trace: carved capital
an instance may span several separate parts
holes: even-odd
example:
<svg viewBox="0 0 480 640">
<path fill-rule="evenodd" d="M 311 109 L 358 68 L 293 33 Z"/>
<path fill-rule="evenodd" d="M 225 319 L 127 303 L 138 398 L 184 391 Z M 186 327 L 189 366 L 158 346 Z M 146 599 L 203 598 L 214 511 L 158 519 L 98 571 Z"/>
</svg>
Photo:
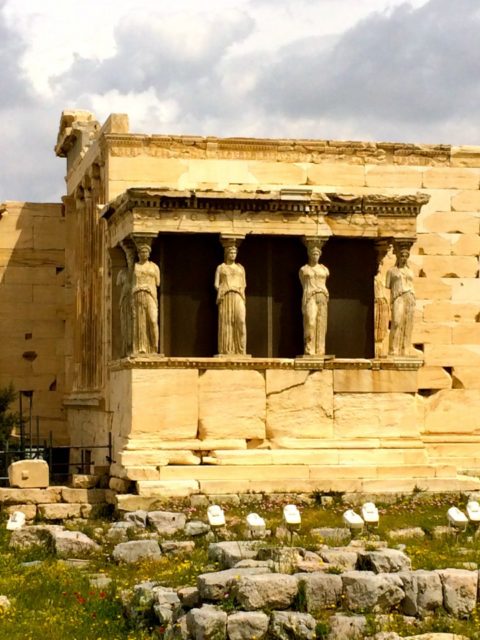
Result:
<svg viewBox="0 0 480 640">
<path fill-rule="evenodd" d="M 239 234 L 231 234 L 225 233 L 227 234 L 220 234 L 220 241 L 224 249 L 234 246 L 234 247 L 238 248 L 245 237 L 245 235 Z"/>
<path fill-rule="evenodd" d="M 132 242 L 138 253 L 140 246 L 147 246 L 151 252 L 152 242 L 157 238 L 157 234 L 146 232 L 139 232 L 137 233 L 130 234 L 126 240 L 130 243 Z"/>
<path fill-rule="evenodd" d="M 302 241 L 308 251 L 312 250 L 313 248 L 317 248 L 321 251 L 328 239 L 328 236 L 302 236 Z"/>
<path fill-rule="evenodd" d="M 410 252 L 412 245 L 416 242 L 416 238 L 409 237 L 411 238 L 397 238 L 393 239 L 394 252 L 397 257 L 401 251 L 406 251 Z"/>
</svg>

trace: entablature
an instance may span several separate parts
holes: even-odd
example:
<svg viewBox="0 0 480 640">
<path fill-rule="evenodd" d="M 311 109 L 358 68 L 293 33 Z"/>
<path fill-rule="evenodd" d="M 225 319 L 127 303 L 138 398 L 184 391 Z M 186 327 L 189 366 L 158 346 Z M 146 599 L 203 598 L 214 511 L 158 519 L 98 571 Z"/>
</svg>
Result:
<svg viewBox="0 0 480 640">
<path fill-rule="evenodd" d="M 146 232 L 155 234 L 166 232 L 238 233 L 242 234 L 307 235 L 375 238 L 388 237 L 395 238 L 412 237 L 416 236 L 416 219 L 423 205 L 429 201 L 429 195 L 422 193 L 402 195 L 367 194 L 361 195 L 317 192 L 306 188 L 271 190 L 187 190 L 130 188 L 102 209 L 101 214 L 108 222 L 111 246 L 116 246 L 130 234 Z"/>
</svg>

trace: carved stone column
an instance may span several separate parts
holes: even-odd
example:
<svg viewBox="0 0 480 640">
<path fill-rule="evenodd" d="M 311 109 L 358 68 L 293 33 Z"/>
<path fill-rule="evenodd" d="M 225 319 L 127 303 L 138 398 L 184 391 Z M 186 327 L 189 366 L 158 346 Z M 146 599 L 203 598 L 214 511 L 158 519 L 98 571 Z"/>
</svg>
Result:
<svg viewBox="0 0 480 640">
<path fill-rule="evenodd" d="M 415 242 L 414 238 L 400 238 L 393 241 L 396 264 L 386 273 L 386 287 L 390 289 L 391 315 L 391 320 L 389 342 L 389 356 L 398 357 L 411 357 L 415 356 L 412 345 L 412 336 L 415 308 L 415 296 L 413 284 L 413 273 L 408 265 L 411 245 Z"/>
<path fill-rule="evenodd" d="M 130 282 L 131 288 L 131 310 L 132 354 L 137 355 L 157 354 L 159 345 L 158 298 L 158 288 L 160 284 L 160 270 L 157 264 L 149 260 L 152 242 L 156 234 L 139 233 L 130 235 L 130 243 L 126 246 L 132 247 L 132 242 L 136 250 L 137 260 L 133 265 Z M 126 336 L 128 337 L 128 327 Z"/>
<path fill-rule="evenodd" d="M 246 285 L 245 271 L 242 265 L 236 263 L 237 249 L 244 236 L 229 234 L 221 234 L 220 240 L 224 248 L 224 262 L 216 268 L 214 285 L 217 291 L 218 321 L 218 356 L 246 356 L 246 297 L 245 293 Z"/>
<path fill-rule="evenodd" d="M 119 307 L 121 342 L 120 352 L 122 357 L 132 355 L 133 351 L 133 301 L 132 296 L 133 276 L 136 252 L 135 244 L 132 238 L 128 237 L 119 243 L 125 255 L 127 265 L 118 272 L 116 280 L 116 286 L 120 288 Z"/>
<path fill-rule="evenodd" d="M 302 306 L 304 337 L 304 357 L 325 358 L 325 341 L 327 325 L 329 292 L 326 286 L 326 281 L 329 276 L 329 269 L 319 262 L 323 246 L 328 238 L 320 236 L 304 236 L 303 241 L 307 249 L 308 261 L 299 271 L 299 276 L 303 291 L 302 300 Z"/>
<path fill-rule="evenodd" d="M 376 274 L 374 278 L 374 330 L 375 358 L 385 358 L 388 353 L 388 337 L 390 314 L 389 296 L 385 284 L 385 277 L 384 260 L 392 243 L 391 239 L 382 238 L 375 241 L 375 245 L 377 268 Z"/>
</svg>

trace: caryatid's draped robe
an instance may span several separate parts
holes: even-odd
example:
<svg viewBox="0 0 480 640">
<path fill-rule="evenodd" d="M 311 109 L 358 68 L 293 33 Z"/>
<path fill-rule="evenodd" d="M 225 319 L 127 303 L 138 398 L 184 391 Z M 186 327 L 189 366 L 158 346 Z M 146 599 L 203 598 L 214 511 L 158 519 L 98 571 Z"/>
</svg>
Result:
<svg viewBox="0 0 480 640">
<path fill-rule="evenodd" d="M 413 273 L 408 266 L 399 267 L 395 266 L 388 271 L 386 275 L 386 287 L 390 289 L 391 295 L 391 322 L 389 342 L 389 355 L 410 355 L 412 347 L 412 336 L 415 307 L 415 296 L 413 282 Z"/>
<path fill-rule="evenodd" d="M 135 353 L 145 354 L 158 352 L 159 337 L 158 320 L 158 302 L 157 289 L 160 285 L 160 271 L 157 265 L 151 261 L 147 261 L 143 264 L 137 263 L 134 264 L 132 294 L 133 304 L 133 349 Z"/>
<path fill-rule="evenodd" d="M 220 355 L 244 355 L 246 351 L 246 309 L 245 294 L 246 284 L 245 271 L 242 265 L 235 263 L 229 264 L 223 263 L 217 267 L 215 278 L 215 287 L 217 291 L 218 319 L 218 351 Z"/>
<path fill-rule="evenodd" d="M 329 294 L 326 285 L 326 281 L 329 275 L 329 269 L 321 264 L 310 265 L 306 264 L 300 268 L 299 277 L 303 288 L 302 307 L 304 330 L 304 355 L 321 356 L 325 355 L 325 341 L 327 326 L 327 319 Z"/>
</svg>

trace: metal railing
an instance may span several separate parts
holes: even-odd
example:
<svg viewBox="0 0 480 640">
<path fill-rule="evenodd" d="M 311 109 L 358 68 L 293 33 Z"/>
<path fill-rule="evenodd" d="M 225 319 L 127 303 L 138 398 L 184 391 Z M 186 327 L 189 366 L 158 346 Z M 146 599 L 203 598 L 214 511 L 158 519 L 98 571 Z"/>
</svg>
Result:
<svg viewBox="0 0 480 640">
<path fill-rule="evenodd" d="M 13 462 L 25 459 L 41 459 L 47 461 L 49 466 L 50 484 L 61 484 L 66 483 L 72 473 L 87 474 L 91 472 L 93 466 L 102 466 L 97 464 L 93 458 L 93 452 L 104 450 L 103 460 L 109 465 L 112 461 L 112 436 L 108 433 L 108 442 L 104 445 L 97 444 L 76 446 L 65 445 L 59 446 L 54 446 L 53 439 L 53 432 L 49 432 L 48 440 L 40 440 L 40 419 L 35 417 L 35 434 L 31 427 L 33 422 L 30 418 L 30 428 L 26 434 L 26 429 L 21 427 L 19 437 L 7 441 L 0 451 L 0 487 L 8 486 L 8 467 Z M 80 459 L 71 460 L 73 451 L 75 456 Z"/>
</svg>

